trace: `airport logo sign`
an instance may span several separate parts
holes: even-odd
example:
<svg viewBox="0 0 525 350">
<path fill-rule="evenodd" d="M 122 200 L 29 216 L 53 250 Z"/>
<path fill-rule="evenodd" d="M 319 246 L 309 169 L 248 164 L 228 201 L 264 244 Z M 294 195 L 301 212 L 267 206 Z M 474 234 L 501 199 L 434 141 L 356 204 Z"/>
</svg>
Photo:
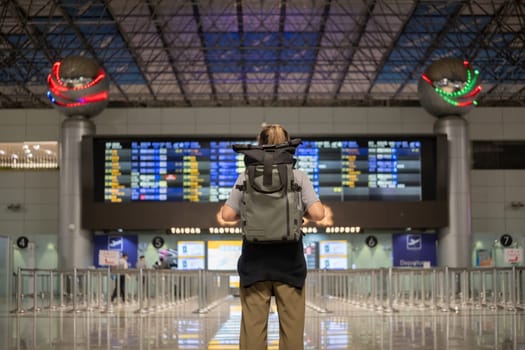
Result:
<svg viewBox="0 0 525 350">
<path fill-rule="evenodd" d="M 393 266 L 408 267 L 414 268 L 417 267 L 429 267 L 437 265 L 437 254 L 436 247 L 437 235 L 433 233 L 415 234 L 400 233 L 398 234 L 394 233 L 392 237 L 392 252 Z"/>
<path fill-rule="evenodd" d="M 422 238 L 420 234 L 408 234 L 406 238 L 406 249 L 409 250 L 421 250 L 422 248 Z"/>
<path fill-rule="evenodd" d="M 114 250 L 123 251 L 124 241 L 122 236 L 108 236 L 108 250 Z"/>
</svg>

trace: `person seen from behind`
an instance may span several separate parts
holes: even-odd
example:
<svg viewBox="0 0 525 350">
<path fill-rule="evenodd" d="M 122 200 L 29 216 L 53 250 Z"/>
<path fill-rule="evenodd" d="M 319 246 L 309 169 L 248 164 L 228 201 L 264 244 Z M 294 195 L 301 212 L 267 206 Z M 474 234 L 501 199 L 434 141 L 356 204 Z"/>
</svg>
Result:
<svg viewBox="0 0 525 350">
<path fill-rule="evenodd" d="M 144 270 L 148 269 L 148 266 L 144 255 L 140 255 L 138 262 L 136 264 L 136 268 L 139 269 Z M 143 283 L 143 287 L 147 286 L 146 285 L 146 271 L 143 271 L 142 281 Z"/>
<path fill-rule="evenodd" d="M 122 273 L 122 274 L 119 275 L 120 295 L 121 298 L 124 303 L 126 299 L 126 291 L 125 287 L 126 281 L 126 275 Z M 123 270 L 128 269 L 128 254 L 124 252 L 119 260 L 117 267 L 118 270 Z M 117 283 L 115 283 L 115 287 L 111 298 L 112 303 L 116 298 L 117 296 Z"/>
<path fill-rule="evenodd" d="M 302 237 L 297 241 L 285 241 L 271 244 L 254 242 L 243 239 L 242 249 L 237 268 L 240 278 L 240 297 L 242 310 L 240 336 L 240 350 L 266 350 L 268 338 L 268 319 L 272 294 L 275 298 L 279 320 L 279 350 L 304 350 L 305 298 L 305 290 L 304 286 L 307 272 L 303 249 Z M 321 221 L 324 217 L 324 208 L 315 192 L 312 184 L 305 172 L 293 168 L 294 181 L 301 187 L 301 199 L 305 217 L 313 221 Z M 240 219 L 240 206 L 243 194 L 241 190 L 237 187 L 245 182 L 246 176 L 243 172 L 238 177 L 228 199 L 221 209 L 222 219 L 226 221 L 235 221 Z M 285 143 L 290 140 L 288 133 L 282 126 L 274 124 L 265 126 L 257 137 L 258 145 L 272 145 Z"/>
</svg>

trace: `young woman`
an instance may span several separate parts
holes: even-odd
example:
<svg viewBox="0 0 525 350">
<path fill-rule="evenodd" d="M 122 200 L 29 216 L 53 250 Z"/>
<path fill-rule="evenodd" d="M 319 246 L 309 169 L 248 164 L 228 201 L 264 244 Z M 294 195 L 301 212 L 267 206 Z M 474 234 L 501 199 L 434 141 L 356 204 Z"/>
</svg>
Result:
<svg viewBox="0 0 525 350">
<path fill-rule="evenodd" d="M 240 350 L 267 350 L 267 333 L 271 296 L 274 295 L 279 317 L 279 350 L 302 350 L 304 346 L 305 302 L 305 291 L 304 284 L 307 273 L 303 250 L 303 243 L 301 238 L 299 241 L 268 244 L 243 241 L 242 252 L 238 262 L 238 271 L 240 278 L 240 297 L 242 309 L 242 314 L 240 336 Z M 302 171 L 294 169 L 294 180 L 301 188 L 302 204 L 306 217 L 314 221 L 321 221 L 324 216 L 324 208 L 319 200 L 307 175 Z M 280 144 L 289 141 L 288 132 L 279 125 L 269 125 L 264 127 L 258 136 L 259 145 Z M 230 195 L 221 211 L 222 218 L 226 221 L 234 221 L 239 219 L 240 205 L 242 198 L 242 192 L 234 186 Z M 243 184 L 246 175 L 240 174 L 235 185 Z"/>
</svg>

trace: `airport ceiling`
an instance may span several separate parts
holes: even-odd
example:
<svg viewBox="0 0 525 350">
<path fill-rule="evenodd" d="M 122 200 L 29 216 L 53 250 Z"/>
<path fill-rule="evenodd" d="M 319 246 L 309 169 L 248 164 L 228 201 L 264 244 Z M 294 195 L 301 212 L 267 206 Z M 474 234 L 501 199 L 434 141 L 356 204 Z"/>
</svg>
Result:
<svg viewBox="0 0 525 350">
<path fill-rule="evenodd" d="M 126 0 L 2 0 L 0 7 L 0 108 L 39 108 L 51 106 L 47 97 L 47 77 L 54 62 L 73 55 L 92 57 L 100 63 L 110 77 L 110 107 L 207 106 L 418 106 L 417 83 L 429 64 L 442 57 L 456 57 L 470 62 L 479 71 L 483 89 L 478 98 L 479 106 L 523 106 L 525 102 L 525 1 L 515 0 L 439 1 L 411 0 L 384 1 L 379 0 Z"/>
</svg>

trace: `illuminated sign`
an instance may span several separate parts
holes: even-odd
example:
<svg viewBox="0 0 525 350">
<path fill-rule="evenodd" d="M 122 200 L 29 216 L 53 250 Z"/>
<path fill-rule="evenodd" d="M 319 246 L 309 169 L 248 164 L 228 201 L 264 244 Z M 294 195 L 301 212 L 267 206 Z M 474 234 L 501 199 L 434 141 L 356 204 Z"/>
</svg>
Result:
<svg viewBox="0 0 525 350">
<path fill-rule="evenodd" d="M 242 240 L 230 241 L 222 241 L 219 240 L 215 241 L 208 241 L 208 270 L 237 270 L 237 262 L 241 254 L 242 244 Z"/>
</svg>

